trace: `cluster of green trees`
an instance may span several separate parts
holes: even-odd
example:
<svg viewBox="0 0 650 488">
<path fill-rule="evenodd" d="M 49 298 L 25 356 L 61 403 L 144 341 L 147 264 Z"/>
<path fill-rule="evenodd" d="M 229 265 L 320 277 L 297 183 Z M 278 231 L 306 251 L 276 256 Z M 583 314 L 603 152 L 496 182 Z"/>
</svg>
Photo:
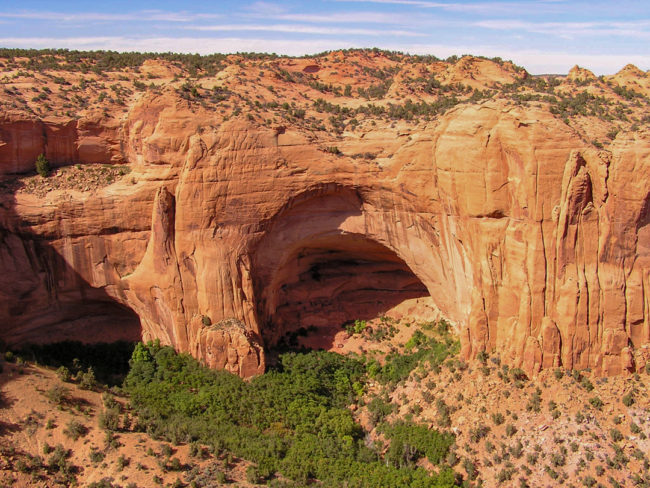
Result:
<svg viewBox="0 0 650 488">
<path fill-rule="evenodd" d="M 367 487 L 374 486 L 409 487 L 456 487 L 457 478 L 449 467 L 441 467 L 439 475 L 431 475 L 411 462 L 419 456 L 427 456 L 433 463 L 441 463 L 453 441 L 453 436 L 432 431 L 414 424 L 402 424 L 386 427 L 387 437 L 396 440 L 387 457 L 364 443 L 364 433 L 346 406 L 360 398 L 368 375 L 365 361 L 328 352 L 287 353 L 280 356 L 278 367 L 247 382 L 227 372 L 207 369 L 187 354 L 178 354 L 168 347 L 162 347 L 157 343 L 136 345 L 131 361 L 131 369 L 124 383 L 138 417 L 138 424 L 153 436 L 177 442 L 201 442 L 211 446 L 216 453 L 224 450 L 257 463 L 257 476 L 268 480 L 278 471 L 301 487 L 317 479 L 325 486 Z"/>
<path fill-rule="evenodd" d="M 20 66 L 38 71 L 45 70 L 77 71 L 101 73 L 105 71 L 119 71 L 129 68 L 133 69 L 140 67 L 147 59 L 160 59 L 179 64 L 192 73 L 198 73 L 210 75 L 221 70 L 226 55 L 222 54 L 201 55 L 195 54 L 169 53 L 141 53 L 135 52 L 123 53 L 112 51 L 82 51 L 63 49 L 45 49 L 39 50 L 31 49 L 0 48 L 0 58 L 8 58 L 11 64 L 15 58 L 27 58 L 27 62 L 21 62 Z"/>
<path fill-rule="evenodd" d="M 374 359 L 369 361 L 367 367 L 369 376 L 383 383 L 396 383 L 407 378 L 415 368 L 422 364 L 426 364 L 427 369 L 436 369 L 451 355 L 459 353 L 459 342 L 446 337 L 442 342 L 417 330 L 405 346 L 405 352 L 392 352 L 386 357 L 383 365 Z"/>
</svg>

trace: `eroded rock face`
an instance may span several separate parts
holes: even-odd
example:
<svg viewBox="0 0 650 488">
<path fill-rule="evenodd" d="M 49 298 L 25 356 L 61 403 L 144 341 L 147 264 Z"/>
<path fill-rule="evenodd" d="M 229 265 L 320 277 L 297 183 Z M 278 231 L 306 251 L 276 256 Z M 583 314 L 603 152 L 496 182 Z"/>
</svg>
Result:
<svg viewBox="0 0 650 488">
<path fill-rule="evenodd" d="M 640 134 L 619 134 L 610 153 L 587 147 L 570 128 L 543 110 L 523 110 L 497 102 L 460 106 L 418 131 L 399 126 L 346 134 L 338 144 L 343 156 L 320 150 L 324 144 L 299 131 L 261 127 L 240 118 L 214 125 L 209 113 L 193 111 L 180 100 L 169 94 L 143 97 L 119 128 L 95 126 L 90 137 L 82 123 L 62 126 L 71 141 L 46 151 L 54 158 L 93 163 L 95 152 L 105 151 L 103 159 L 131 162 L 132 174 L 94 194 L 50 192 L 44 201 L 23 193 L 4 194 L 0 215 L 0 336 L 9 342 L 58 337 L 51 327 L 81 304 L 115 302 L 133 311 L 140 318 L 141 335 L 187 351 L 211 365 L 249 377 L 265 370 L 264 348 L 300 325 L 317 325 L 321 321 L 343 321 L 382 311 L 392 300 L 430 295 L 439 309 L 460 330 L 463 354 L 468 358 L 485 349 L 500 352 L 502 360 L 533 373 L 544 367 L 589 368 L 606 375 L 642 368 L 648 359 L 650 338 L 650 143 Z M 4 142 L 0 155 L 1 167 L 22 168 L 42 151 L 37 135 L 47 123 L 4 119 L 0 128 Z M 79 337 L 101 341 L 97 328 L 78 328 Z M 345 156 L 365 152 L 379 155 L 372 160 Z"/>
</svg>

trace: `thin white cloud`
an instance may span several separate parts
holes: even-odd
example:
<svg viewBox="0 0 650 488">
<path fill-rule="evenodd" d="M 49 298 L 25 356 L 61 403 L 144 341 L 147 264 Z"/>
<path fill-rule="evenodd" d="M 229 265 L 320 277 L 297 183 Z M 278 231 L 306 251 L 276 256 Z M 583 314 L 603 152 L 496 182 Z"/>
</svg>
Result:
<svg viewBox="0 0 650 488">
<path fill-rule="evenodd" d="M 185 27 L 190 30 L 222 32 L 243 31 L 254 31 L 275 32 L 305 34 L 330 35 L 349 35 L 372 36 L 385 36 L 424 37 L 425 34 L 404 30 L 374 29 L 350 28 L 328 27 L 321 27 L 309 25 L 283 24 L 268 25 L 260 24 L 223 24 L 221 25 L 197 26 L 191 26 Z"/>
<path fill-rule="evenodd" d="M 390 13 L 368 12 L 340 12 L 336 13 L 314 14 L 301 14 L 299 13 L 274 15 L 270 17 L 276 20 L 315 23 L 347 23 L 370 24 L 404 24 L 411 23 L 415 20 L 412 15 Z"/>
<path fill-rule="evenodd" d="M 488 20 L 473 22 L 472 25 L 488 29 L 510 31 L 525 31 L 568 38 L 590 36 L 616 36 L 640 38 L 650 38 L 650 21 L 610 22 L 531 22 L 505 19 L 507 20 Z"/>
<path fill-rule="evenodd" d="M 274 52 L 278 54 L 295 55 L 311 54 L 329 50 L 369 47 L 373 46 L 330 38 L 306 40 L 250 39 L 233 37 L 225 38 L 160 37 L 156 38 L 106 37 L 76 37 L 64 38 L 42 37 L 23 38 L 17 37 L 0 38 L 0 46 L 24 48 L 64 48 L 86 50 L 102 49 L 123 52 L 133 51 L 148 52 L 177 52 L 207 54 L 214 53 L 257 52 Z M 452 55 L 470 54 L 499 57 L 512 60 L 534 74 L 543 73 L 566 73 L 575 63 L 588 68 L 598 75 L 615 73 L 628 63 L 633 63 L 643 70 L 650 70 L 650 54 L 589 54 L 577 52 L 522 50 L 490 45 L 458 46 L 439 44 L 413 44 L 389 43 L 380 46 L 385 49 L 407 52 L 414 54 L 432 54 L 442 58 Z"/>
<path fill-rule="evenodd" d="M 245 8 L 246 10 L 254 12 L 258 14 L 265 15 L 278 15 L 286 12 L 286 8 L 284 6 L 274 3 L 263 1 L 258 1 Z"/>
<path fill-rule="evenodd" d="M 189 22 L 197 20 L 221 18 L 224 16 L 217 14 L 178 12 L 169 12 L 151 10 L 145 11 L 115 14 L 110 13 L 92 12 L 62 13 L 64 12 L 0 12 L 0 18 L 8 19 L 31 20 L 42 20 L 62 22 L 90 22 L 94 21 L 103 22 L 128 21 L 157 22 Z"/>
<path fill-rule="evenodd" d="M 561 4 L 558 2 L 483 2 L 473 3 L 451 2 L 437 2 L 425 0 L 332 0 L 336 2 L 347 3 L 369 3 L 378 4 L 401 5 L 431 9 L 439 9 L 447 11 L 462 12 L 474 12 L 493 13 L 497 11 L 506 12 L 518 11 L 521 12 L 526 9 L 535 13 L 542 11 L 559 11 Z"/>
</svg>

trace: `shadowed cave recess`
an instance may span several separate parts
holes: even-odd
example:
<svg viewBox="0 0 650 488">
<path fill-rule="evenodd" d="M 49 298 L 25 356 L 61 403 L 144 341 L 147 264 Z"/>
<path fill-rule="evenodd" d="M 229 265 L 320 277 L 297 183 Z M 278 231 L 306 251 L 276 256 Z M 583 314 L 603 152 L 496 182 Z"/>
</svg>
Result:
<svg viewBox="0 0 650 488">
<path fill-rule="evenodd" d="M 25 269 L 21 280 L 12 283 L 13 289 L 7 287 L 2 313 L 10 319 L 0 325 L 0 337 L 6 344 L 17 347 L 29 344 L 42 344 L 66 341 L 78 341 L 84 343 L 107 343 L 121 341 L 135 342 L 142 339 L 142 327 L 139 315 L 127 305 L 120 303 L 103 288 L 94 287 L 71 266 L 56 249 L 45 242 L 25 240 L 22 244 L 14 246 L 15 260 Z"/>
<path fill-rule="evenodd" d="M 290 335 L 309 333 L 309 347 L 328 349 L 333 346 L 334 337 L 345 324 L 358 320 L 370 320 L 379 317 L 407 300 L 430 296 L 428 289 L 396 252 L 380 242 L 378 236 L 363 232 L 368 220 L 365 205 L 358 192 L 348 188 L 326 187 L 303 194 L 277 215 L 268 229 L 254 256 L 257 271 L 256 292 L 262 337 L 266 348 L 287 344 Z"/>
<path fill-rule="evenodd" d="M 269 326 L 263 330 L 266 345 L 271 345 L 283 335 L 301 329 L 316 330 L 315 334 L 324 340 L 319 345 L 324 348 L 330 348 L 333 335 L 343 324 L 356 320 L 372 320 L 408 299 L 423 297 L 428 295 L 427 289 L 398 256 L 387 248 L 369 239 L 355 235 L 341 235 L 333 237 L 327 237 L 310 242 L 308 246 L 295 251 L 281 272 L 280 280 L 277 285 L 276 306 L 275 312 L 268 319 Z"/>
<path fill-rule="evenodd" d="M 131 309 L 114 301 L 109 297 L 104 297 L 97 299 L 87 297 L 72 301 L 63 301 L 59 303 L 55 310 L 50 309 L 45 316 L 33 318 L 31 327 L 20 329 L 19 333 L 9 333 L 5 335 L 7 342 L 16 346 L 27 344 L 42 344 L 69 341 L 77 341 L 88 344 L 97 343 L 111 343 L 119 341 L 135 342 L 141 340 L 142 334 L 142 328 L 139 316 Z"/>
</svg>

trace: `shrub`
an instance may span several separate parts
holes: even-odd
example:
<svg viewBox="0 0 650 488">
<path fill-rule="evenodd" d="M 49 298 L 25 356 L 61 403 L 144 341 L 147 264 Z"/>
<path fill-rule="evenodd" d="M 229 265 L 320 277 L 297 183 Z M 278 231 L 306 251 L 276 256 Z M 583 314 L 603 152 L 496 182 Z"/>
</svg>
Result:
<svg viewBox="0 0 650 488">
<path fill-rule="evenodd" d="M 430 430 L 425 426 L 416 424 L 409 422 L 397 422 L 381 430 L 390 438 L 391 444 L 387 457 L 387 461 L 392 463 L 396 466 L 404 466 L 409 465 L 411 461 L 415 461 L 422 456 L 426 456 L 429 461 L 434 464 L 438 464 L 447 454 L 453 442 L 453 436 L 441 433 L 435 430 Z"/>
<path fill-rule="evenodd" d="M 367 408 L 370 414 L 370 421 L 375 425 L 383 420 L 384 418 L 392 413 L 394 409 L 394 405 L 393 405 L 387 401 L 389 399 L 376 396 L 367 404 Z"/>
<path fill-rule="evenodd" d="M 181 462 L 179 458 L 175 457 L 170 459 L 170 464 L 169 469 L 173 471 L 180 471 L 184 469 L 184 467 Z"/>
<path fill-rule="evenodd" d="M 63 431 L 65 435 L 71 438 L 76 441 L 87 433 L 87 428 L 76 419 L 71 419 L 68 423 L 64 431 Z"/>
<path fill-rule="evenodd" d="M 69 369 L 68 368 L 64 366 L 60 366 L 56 371 L 56 373 L 59 379 L 64 382 L 70 382 L 72 376 Z"/>
<path fill-rule="evenodd" d="M 597 409 L 601 409 L 604 404 L 603 403 L 601 399 L 597 397 L 592 397 L 589 401 L 592 406 Z"/>
<path fill-rule="evenodd" d="M 593 477 L 589 476 L 586 477 L 582 479 L 582 484 L 587 487 L 589 488 L 593 487 L 597 483 L 595 479 Z"/>
<path fill-rule="evenodd" d="M 91 462 L 95 464 L 99 463 L 103 461 L 105 457 L 104 453 L 95 448 L 91 448 L 90 455 L 89 455 Z"/>
<path fill-rule="evenodd" d="M 92 367 L 88 367 L 85 373 L 79 373 L 77 376 L 79 380 L 79 387 L 86 390 L 92 390 L 96 387 L 97 383 L 94 371 Z"/>
<path fill-rule="evenodd" d="M 486 351 L 484 350 L 480 350 L 476 357 L 484 366 L 486 364 L 488 357 L 488 355 Z"/>
<path fill-rule="evenodd" d="M 130 464 L 130 459 L 126 458 L 123 454 L 119 456 L 117 460 L 118 470 L 121 471 L 127 466 Z"/>
<path fill-rule="evenodd" d="M 630 407 L 633 403 L 634 405 L 634 398 L 632 392 L 630 392 L 623 396 L 621 400 L 623 404 L 627 407 Z"/>
<path fill-rule="evenodd" d="M 502 413 L 497 412 L 499 413 L 493 413 L 491 416 L 492 420 L 496 426 L 501 425 L 505 420 L 505 419 Z"/>
<path fill-rule="evenodd" d="M 614 428 L 610 430 L 610 436 L 612 440 L 612 441 L 617 442 L 621 441 L 623 438 L 623 436 L 621 432 L 617 429 Z"/>
<path fill-rule="evenodd" d="M 48 460 L 48 464 L 51 469 L 58 471 L 62 473 L 69 471 L 69 467 L 67 463 L 67 459 L 70 454 L 69 450 L 66 450 L 61 444 L 57 444 Z"/>
<path fill-rule="evenodd" d="M 87 488 L 120 488 L 119 485 L 115 485 L 111 482 L 110 478 L 103 478 L 102 480 L 95 482 L 90 483 Z"/>
<path fill-rule="evenodd" d="M 35 166 L 37 173 L 43 177 L 47 177 L 49 175 L 50 169 L 49 161 L 45 158 L 44 154 L 39 154 L 35 162 Z"/>
<path fill-rule="evenodd" d="M 582 377 L 581 382 L 581 386 L 590 392 L 591 391 L 594 389 L 593 385 L 590 380 L 586 377 Z"/>
<path fill-rule="evenodd" d="M 462 464 L 465 471 L 469 480 L 474 480 L 476 477 L 478 473 L 474 463 L 468 458 L 464 458 Z"/>
<path fill-rule="evenodd" d="M 559 453 L 553 453 L 550 458 L 551 464 L 555 467 L 560 467 L 565 465 L 566 464 L 566 460 L 565 456 Z"/>
<path fill-rule="evenodd" d="M 100 428 L 104 430 L 113 432 L 119 429 L 119 411 L 115 408 L 109 408 L 100 413 L 98 417 L 98 424 Z"/>
<path fill-rule="evenodd" d="M 489 426 L 480 425 L 479 426 L 475 428 L 470 430 L 470 439 L 473 443 L 477 443 L 482 439 L 487 436 L 490 430 Z"/>
<path fill-rule="evenodd" d="M 513 380 L 518 381 L 522 381 L 527 380 L 527 376 L 523 370 L 519 368 L 514 368 L 510 370 L 510 375 Z"/>
<path fill-rule="evenodd" d="M 259 481 L 259 475 L 256 467 L 252 465 L 250 465 L 246 470 L 246 479 L 248 483 L 253 484 L 257 484 Z"/>
<path fill-rule="evenodd" d="M 48 390 L 47 389 L 46 395 L 49 401 L 55 404 L 60 405 L 64 404 L 69 398 L 69 390 L 61 385 L 56 385 Z"/>
</svg>

